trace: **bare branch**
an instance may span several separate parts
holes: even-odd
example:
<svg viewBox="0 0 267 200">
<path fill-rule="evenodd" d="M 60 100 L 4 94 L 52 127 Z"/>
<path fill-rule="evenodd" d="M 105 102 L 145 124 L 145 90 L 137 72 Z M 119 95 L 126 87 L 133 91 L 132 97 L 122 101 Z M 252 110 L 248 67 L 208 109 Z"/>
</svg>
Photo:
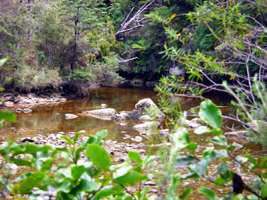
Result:
<svg viewBox="0 0 267 200">
<path fill-rule="evenodd" d="M 132 31 L 132 30 L 143 26 L 142 24 L 139 24 L 144 21 L 145 18 L 141 17 L 144 12 L 156 1 L 154 0 L 149 1 L 151 2 L 146 3 L 139 8 L 136 13 L 132 14 L 135 8 L 133 7 L 127 15 L 121 25 L 119 30 L 117 31 L 116 35 L 127 32 Z M 131 27 L 132 26 L 134 27 Z"/>
</svg>

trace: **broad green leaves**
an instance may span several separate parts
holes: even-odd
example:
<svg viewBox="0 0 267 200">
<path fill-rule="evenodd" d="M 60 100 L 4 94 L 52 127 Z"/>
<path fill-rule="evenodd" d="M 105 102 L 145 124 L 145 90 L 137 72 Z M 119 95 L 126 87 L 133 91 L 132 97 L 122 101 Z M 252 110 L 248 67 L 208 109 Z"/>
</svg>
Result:
<svg viewBox="0 0 267 200">
<path fill-rule="evenodd" d="M 4 143 L 0 149 L 0 154 L 5 160 L 5 162 L 25 167 L 26 169 L 30 169 L 31 173 L 20 175 L 17 180 L 13 180 L 6 186 L 4 185 L 6 178 L 0 179 L 0 188 L 7 188 L 11 194 L 26 194 L 37 198 L 39 193 L 33 193 L 34 188 L 45 192 L 48 188 L 53 187 L 55 191 L 57 199 L 73 199 L 89 197 L 96 200 L 111 196 L 112 198 L 123 199 L 129 198 L 129 194 L 127 194 L 125 187 L 129 186 L 133 186 L 147 179 L 143 172 L 143 168 L 144 162 L 141 157 L 137 152 L 128 152 L 128 160 L 120 164 L 112 165 L 112 160 L 108 152 L 101 145 L 103 139 L 107 134 L 107 130 L 98 132 L 95 136 L 91 136 L 85 143 L 80 143 L 79 138 L 82 132 L 76 133 L 73 137 L 69 136 L 64 137 L 66 144 L 66 148 L 59 148 L 28 143 L 19 144 L 15 143 Z M 145 195 L 141 191 L 137 195 Z M 145 197 L 141 199 L 147 199 Z"/>
<path fill-rule="evenodd" d="M 208 200 L 218 200 L 218 198 L 215 192 L 210 189 L 206 187 L 201 187 L 199 190 L 199 192 L 203 194 Z"/>
<path fill-rule="evenodd" d="M 111 159 L 108 153 L 104 148 L 97 144 L 90 144 L 87 146 L 87 150 L 86 153 L 88 157 L 96 167 L 101 169 L 104 170 L 108 170 L 111 164 Z"/>
<path fill-rule="evenodd" d="M 3 122 L 6 121 L 12 123 L 14 123 L 16 120 L 16 115 L 13 113 L 9 111 L 0 111 L 0 129 L 3 125 Z"/>
<path fill-rule="evenodd" d="M 201 103 L 200 108 L 199 115 L 201 120 L 203 120 L 206 124 L 215 129 L 221 128 L 222 124 L 222 116 L 221 112 L 213 102 L 209 100 L 206 100 Z"/>
<path fill-rule="evenodd" d="M 12 187 L 12 192 L 15 194 L 27 194 L 31 193 L 33 188 L 36 187 L 38 187 L 42 185 L 42 182 L 44 178 L 46 175 L 44 172 L 35 172 L 37 173 L 30 174 L 17 183 Z"/>
<path fill-rule="evenodd" d="M 136 171 L 131 169 L 131 170 L 128 171 L 125 175 L 119 176 L 119 177 L 115 179 L 115 182 L 121 185 L 125 186 L 134 185 L 144 180 L 146 180 L 146 176 L 145 176 L 140 173 Z"/>
<path fill-rule="evenodd" d="M 117 185 L 113 186 L 107 186 L 98 191 L 95 195 L 93 199 L 94 200 L 99 200 L 112 195 L 121 194 L 123 193 L 123 188 L 121 186 Z"/>
<path fill-rule="evenodd" d="M 263 184 L 265 185 L 262 185 L 261 189 L 261 193 L 262 197 L 266 198 L 267 196 L 267 183 Z"/>
</svg>

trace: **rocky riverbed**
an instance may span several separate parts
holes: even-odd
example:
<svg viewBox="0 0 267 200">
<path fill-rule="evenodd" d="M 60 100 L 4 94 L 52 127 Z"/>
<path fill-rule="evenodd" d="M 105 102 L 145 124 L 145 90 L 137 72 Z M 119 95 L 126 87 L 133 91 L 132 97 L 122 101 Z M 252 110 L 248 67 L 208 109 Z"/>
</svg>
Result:
<svg viewBox="0 0 267 200">
<path fill-rule="evenodd" d="M 5 108 L 13 110 L 17 112 L 18 113 L 28 113 L 32 112 L 32 108 L 36 107 L 37 106 L 42 106 L 56 104 L 63 103 L 67 101 L 67 99 L 58 94 L 56 94 L 49 96 L 42 96 L 44 97 L 37 96 L 33 94 L 22 95 L 18 95 L 7 93 L 6 94 L 2 94 L 0 97 L 1 100 L 0 105 L 3 108 Z"/>
</svg>

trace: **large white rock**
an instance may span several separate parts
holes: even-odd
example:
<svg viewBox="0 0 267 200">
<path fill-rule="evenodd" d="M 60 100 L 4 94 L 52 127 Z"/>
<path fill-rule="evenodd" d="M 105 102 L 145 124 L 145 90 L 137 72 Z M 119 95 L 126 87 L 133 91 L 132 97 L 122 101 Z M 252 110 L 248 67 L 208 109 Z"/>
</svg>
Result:
<svg viewBox="0 0 267 200">
<path fill-rule="evenodd" d="M 156 104 L 154 103 L 152 99 L 148 98 L 144 98 L 146 99 L 142 99 L 138 101 L 135 105 L 135 109 L 140 111 L 142 112 L 147 108 L 152 108 L 150 107 L 157 108 L 158 108 Z"/>
<path fill-rule="evenodd" d="M 157 119 L 161 121 L 163 120 L 164 116 L 164 114 L 153 101 L 153 100 L 149 98 L 145 98 L 138 101 L 135 105 L 135 109 L 140 112 L 140 113 L 144 115 L 148 115 Z"/>
<path fill-rule="evenodd" d="M 112 108 L 103 108 L 105 109 L 100 109 L 88 111 L 83 112 L 82 115 L 85 116 L 93 117 L 98 119 L 105 120 L 112 120 L 116 115 L 116 110 Z"/>
<path fill-rule="evenodd" d="M 4 106 L 5 106 L 9 108 L 15 107 L 14 106 L 14 102 L 10 101 L 6 101 L 5 103 L 4 101 Z"/>
<path fill-rule="evenodd" d="M 70 120 L 73 119 L 78 118 L 78 116 L 74 114 L 71 114 L 67 113 L 66 115 L 65 113 L 65 118 L 66 120 Z"/>
</svg>

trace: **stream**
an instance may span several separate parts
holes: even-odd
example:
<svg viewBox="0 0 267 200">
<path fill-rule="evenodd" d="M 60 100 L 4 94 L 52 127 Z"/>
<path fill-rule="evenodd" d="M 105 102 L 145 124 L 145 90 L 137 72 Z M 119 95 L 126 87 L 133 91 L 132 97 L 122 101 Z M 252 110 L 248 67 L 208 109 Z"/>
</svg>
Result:
<svg viewBox="0 0 267 200">
<path fill-rule="evenodd" d="M 79 115 L 81 112 L 100 108 L 101 104 L 105 104 L 110 108 L 114 108 L 118 111 L 125 111 L 132 110 L 138 101 L 143 98 L 150 98 L 154 100 L 156 99 L 156 94 L 151 90 L 117 88 L 99 88 L 91 91 L 91 96 L 85 99 L 75 100 L 69 100 L 64 103 L 33 107 L 33 112 L 26 114 L 17 114 L 17 119 L 16 123 L 10 124 L 6 124 L 0 131 L 0 140 L 11 139 L 37 135 L 47 135 L 52 133 L 65 132 L 73 132 L 81 130 L 85 130 L 89 134 L 93 134 L 99 130 L 106 129 L 109 131 L 109 139 L 120 141 L 126 132 L 131 136 L 138 135 L 136 131 L 132 129 L 131 122 L 127 124 L 120 124 L 119 122 L 111 121 L 104 121 L 90 117 L 80 116 L 78 118 L 69 120 L 65 119 L 65 114 L 72 114 Z"/>
<path fill-rule="evenodd" d="M 30 137 L 38 135 L 46 136 L 47 135 L 57 133 L 70 133 L 82 130 L 85 130 L 88 135 L 95 134 L 98 130 L 106 129 L 109 131 L 109 135 L 108 139 L 118 141 L 126 141 L 122 138 L 127 134 L 132 137 L 139 135 L 137 131 L 133 129 L 133 125 L 137 122 L 129 121 L 123 123 L 114 120 L 108 121 L 98 119 L 86 116 L 79 116 L 82 112 L 101 108 L 101 105 L 105 104 L 107 108 L 114 108 L 117 112 L 124 111 L 129 111 L 133 110 L 136 103 L 143 98 L 150 98 L 155 102 L 157 102 L 157 98 L 156 93 L 152 90 L 138 89 L 101 87 L 103 88 L 92 89 L 90 92 L 90 97 L 76 100 L 70 100 L 57 104 L 53 104 L 41 105 L 33 107 L 31 113 L 23 114 L 25 113 L 17 113 L 17 119 L 15 123 L 11 124 L 6 124 L 0 131 L 0 141 L 11 139 L 15 140 L 24 137 Z M 183 98 L 181 104 L 183 109 L 186 110 L 199 105 L 200 100 L 196 98 Z M 220 105 L 225 105 L 226 100 L 216 96 L 212 96 L 213 101 Z M 73 119 L 66 119 L 64 114 L 74 114 L 80 117 Z"/>
</svg>

